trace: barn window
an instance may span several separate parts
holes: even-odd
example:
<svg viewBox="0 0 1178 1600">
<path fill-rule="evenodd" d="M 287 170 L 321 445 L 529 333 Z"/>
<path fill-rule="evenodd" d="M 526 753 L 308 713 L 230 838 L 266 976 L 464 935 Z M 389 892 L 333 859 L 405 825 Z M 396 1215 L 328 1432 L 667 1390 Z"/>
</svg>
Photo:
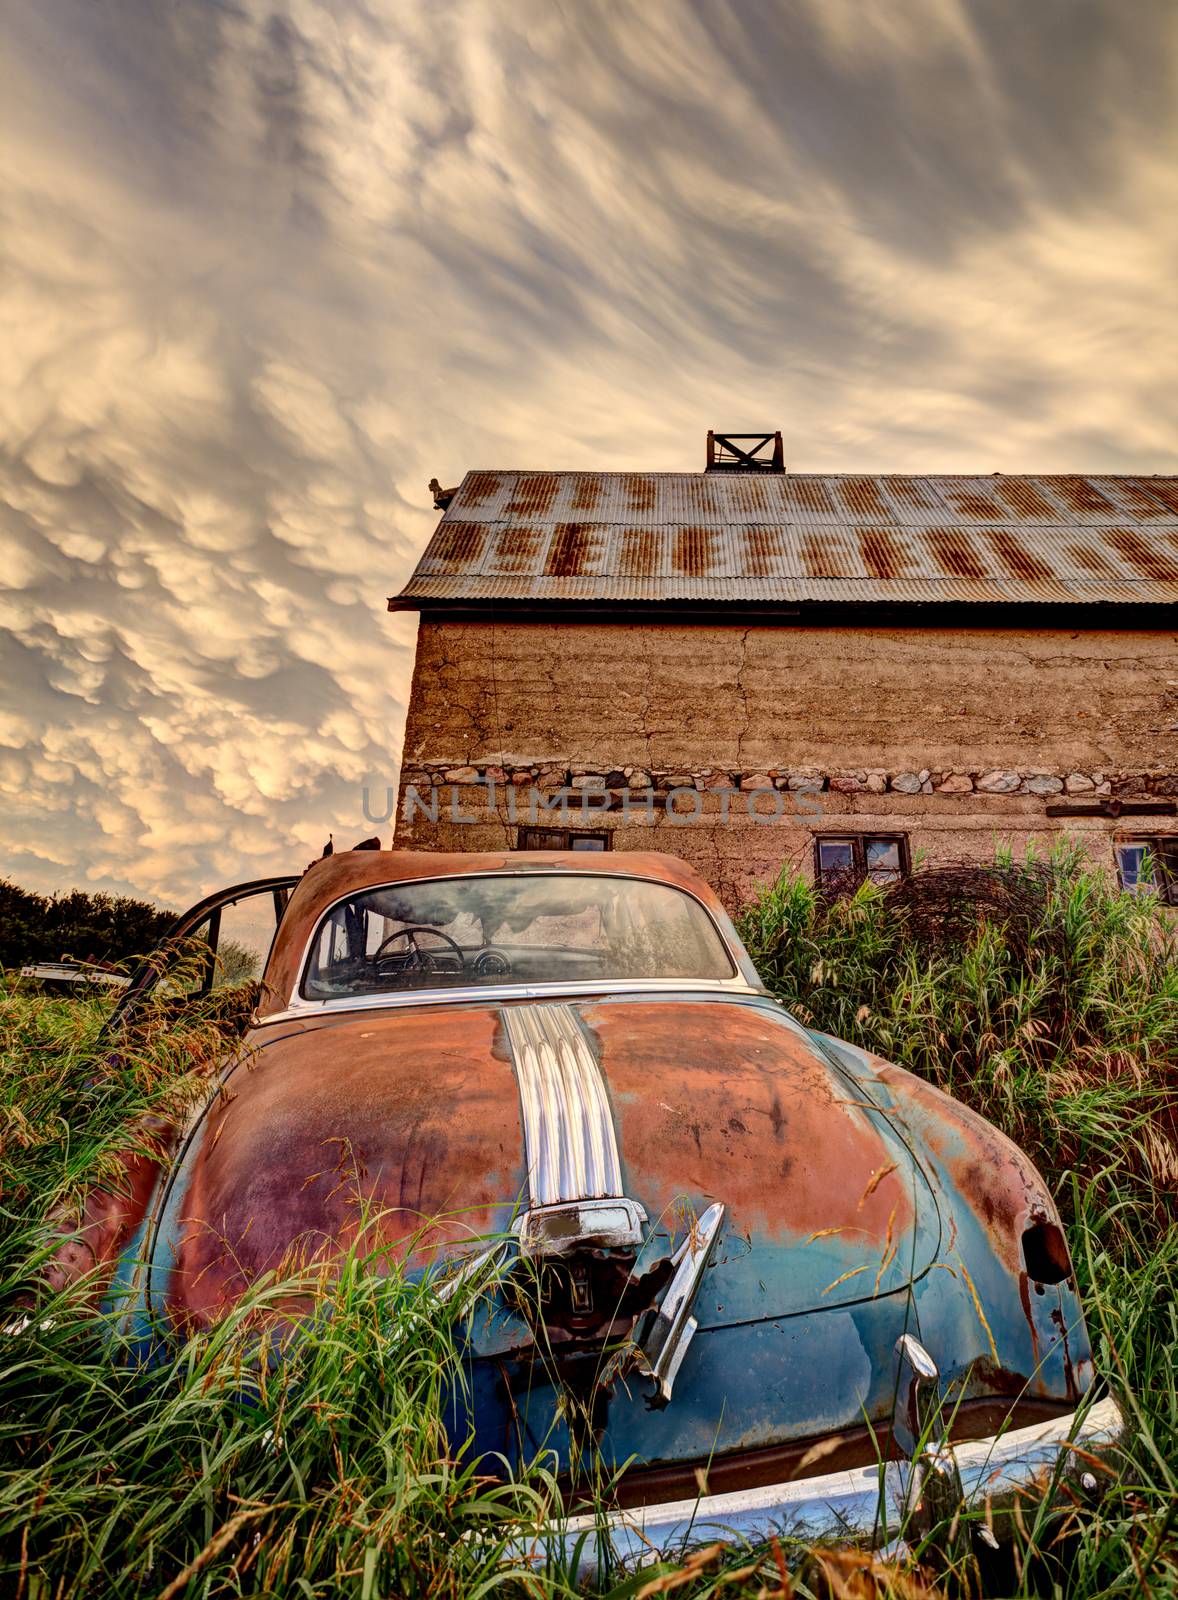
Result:
<svg viewBox="0 0 1178 1600">
<path fill-rule="evenodd" d="M 882 884 L 896 881 L 909 872 L 909 856 L 906 835 L 851 835 L 847 836 L 818 836 L 815 841 L 815 872 L 817 880 L 825 886 L 835 888 L 852 887 L 866 879 Z"/>
<path fill-rule="evenodd" d="M 1178 836 L 1161 836 L 1123 841 L 1114 846 L 1121 886 L 1128 892 L 1156 891 L 1162 899 L 1171 904 L 1178 904 Z"/>
<path fill-rule="evenodd" d="M 610 847 L 610 836 L 608 832 L 588 832 L 579 830 L 540 828 L 520 828 L 518 836 L 517 848 L 523 850 L 581 851 L 604 851 Z"/>
</svg>

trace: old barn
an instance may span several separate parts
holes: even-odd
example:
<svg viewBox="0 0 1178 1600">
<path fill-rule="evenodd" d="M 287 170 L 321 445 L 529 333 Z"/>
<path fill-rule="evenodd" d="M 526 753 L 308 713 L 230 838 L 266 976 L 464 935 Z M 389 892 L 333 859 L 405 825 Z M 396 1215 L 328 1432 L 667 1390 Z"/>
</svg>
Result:
<svg viewBox="0 0 1178 1600">
<path fill-rule="evenodd" d="M 1021 853 L 1071 833 L 1130 888 L 1151 872 L 1178 899 L 1178 649 L 1178 479 L 1170 477 L 798 474 L 784 470 L 780 435 L 709 436 L 706 470 L 696 473 L 470 471 L 452 492 L 434 485 L 442 518 L 410 581 L 389 607 L 421 614 L 398 805 L 396 844 L 428 849 L 663 848 L 688 857 L 733 904 L 790 860 L 823 877 L 904 874 L 919 855 L 933 862 L 990 859 L 998 841 Z"/>
</svg>

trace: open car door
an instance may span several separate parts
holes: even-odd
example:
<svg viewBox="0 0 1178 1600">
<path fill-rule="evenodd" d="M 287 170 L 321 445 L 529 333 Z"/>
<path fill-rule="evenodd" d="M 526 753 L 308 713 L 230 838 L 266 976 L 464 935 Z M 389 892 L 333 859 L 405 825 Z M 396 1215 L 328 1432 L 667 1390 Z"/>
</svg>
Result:
<svg viewBox="0 0 1178 1600">
<path fill-rule="evenodd" d="M 177 919 L 160 945 L 141 962 L 105 1027 L 108 1035 L 122 1034 L 140 1018 L 148 1006 L 176 1013 L 224 988 L 240 1002 L 230 1008 L 244 1022 L 256 1002 L 270 947 L 284 913 L 291 889 L 299 882 L 299 873 L 256 880 L 228 887 L 202 899 Z"/>
</svg>

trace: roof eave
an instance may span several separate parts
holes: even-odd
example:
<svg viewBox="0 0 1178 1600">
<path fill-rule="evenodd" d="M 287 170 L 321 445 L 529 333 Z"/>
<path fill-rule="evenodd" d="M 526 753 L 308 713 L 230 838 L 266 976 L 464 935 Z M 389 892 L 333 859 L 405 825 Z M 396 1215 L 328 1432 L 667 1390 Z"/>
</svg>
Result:
<svg viewBox="0 0 1178 1600">
<path fill-rule="evenodd" d="M 764 622 L 855 622 L 879 625 L 907 621 L 943 625 L 964 620 L 978 626 L 999 621 L 1024 625 L 1045 622 L 1093 627 L 1108 624 L 1174 629 L 1175 607 L 1170 601 L 1091 599 L 1007 599 L 971 600 L 956 596 L 941 599 L 779 600 L 672 598 L 657 601 L 634 599 L 561 600 L 552 598 L 442 598 L 401 594 L 388 599 L 389 612 L 414 612 L 440 621 L 461 619 L 606 622 L 671 622 L 676 620 L 707 621 L 736 625 L 747 619 Z"/>
</svg>

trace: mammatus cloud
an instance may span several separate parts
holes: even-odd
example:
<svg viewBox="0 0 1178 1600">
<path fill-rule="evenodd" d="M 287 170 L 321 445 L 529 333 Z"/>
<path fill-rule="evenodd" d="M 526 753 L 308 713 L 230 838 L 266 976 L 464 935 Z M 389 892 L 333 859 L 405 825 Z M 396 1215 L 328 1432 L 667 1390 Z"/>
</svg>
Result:
<svg viewBox="0 0 1178 1600">
<path fill-rule="evenodd" d="M 791 466 L 820 470 L 1175 470 L 1178 325 L 1178 14 L 1169 2 L 924 0 L 883 8 L 848 0 L 678 0 L 637 8 L 580 0 L 156 7 L 127 0 L 20 0 L 8 23 L 2 96 L 9 173 L 0 220 L 4 376 L 0 396 L 0 868 L 34 887 L 111 886 L 181 903 L 223 882 L 304 864 L 332 827 L 347 842 L 368 832 L 359 793 L 391 782 L 412 662 L 412 623 L 383 612 L 435 523 L 424 484 L 476 466 L 695 468 L 707 426 L 781 425 Z"/>
</svg>

